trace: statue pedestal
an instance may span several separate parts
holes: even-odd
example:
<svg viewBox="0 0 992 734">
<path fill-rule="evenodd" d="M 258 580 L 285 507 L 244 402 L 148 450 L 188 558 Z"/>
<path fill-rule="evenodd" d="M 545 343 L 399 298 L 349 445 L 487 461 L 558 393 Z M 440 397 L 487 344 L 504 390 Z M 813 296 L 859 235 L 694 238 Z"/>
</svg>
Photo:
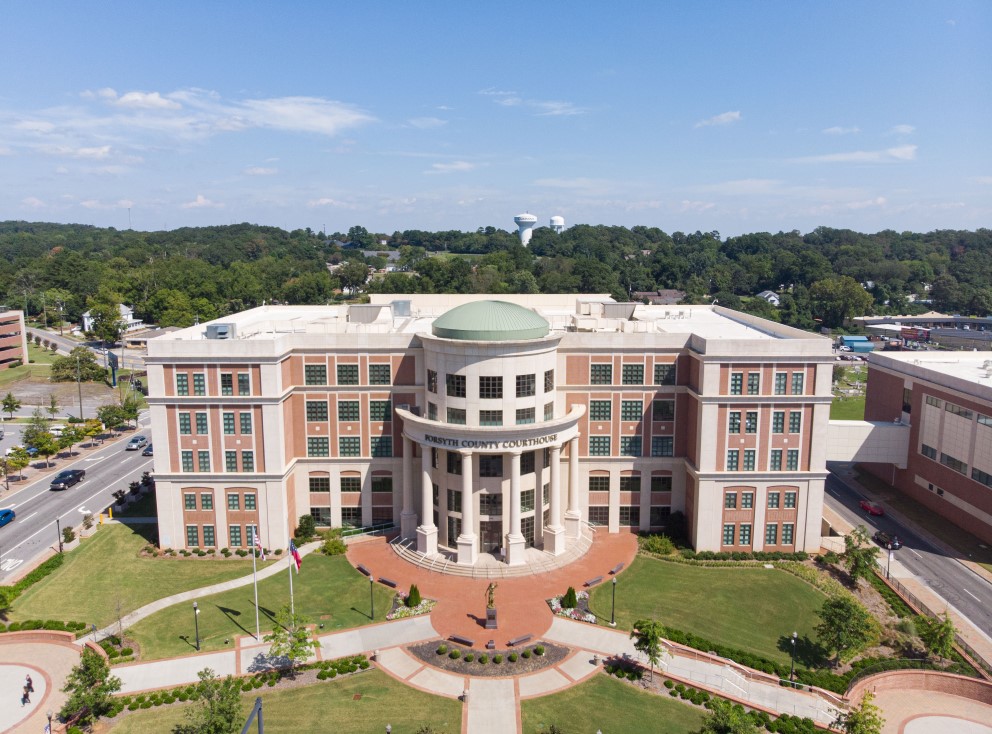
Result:
<svg viewBox="0 0 992 734">
<path fill-rule="evenodd" d="M 486 618 L 485 629 L 497 629 L 497 610 L 494 608 L 487 608 L 486 613 Z"/>
</svg>

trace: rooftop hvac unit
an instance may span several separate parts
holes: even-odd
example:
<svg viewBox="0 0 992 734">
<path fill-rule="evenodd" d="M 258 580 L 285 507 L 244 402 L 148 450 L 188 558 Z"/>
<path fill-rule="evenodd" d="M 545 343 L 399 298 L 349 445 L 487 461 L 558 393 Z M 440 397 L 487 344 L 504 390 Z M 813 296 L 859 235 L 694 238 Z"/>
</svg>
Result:
<svg viewBox="0 0 992 734">
<path fill-rule="evenodd" d="M 626 302 L 628 303 L 607 303 L 603 304 L 603 315 L 608 318 L 614 318 L 628 320 L 632 317 L 636 307 L 639 304 Z"/>
<path fill-rule="evenodd" d="M 407 299 L 405 300 L 397 300 L 391 301 L 391 304 L 393 315 L 397 317 L 407 317 L 411 316 L 411 300 Z"/>
<path fill-rule="evenodd" d="M 377 319 L 382 308 L 382 304 L 353 304 L 348 307 L 347 318 L 348 322 L 353 323 L 372 323 Z"/>
<path fill-rule="evenodd" d="M 205 337 L 209 339 L 227 340 L 236 338 L 236 325 L 233 323 L 222 323 L 220 324 L 211 324 L 206 326 Z"/>
</svg>

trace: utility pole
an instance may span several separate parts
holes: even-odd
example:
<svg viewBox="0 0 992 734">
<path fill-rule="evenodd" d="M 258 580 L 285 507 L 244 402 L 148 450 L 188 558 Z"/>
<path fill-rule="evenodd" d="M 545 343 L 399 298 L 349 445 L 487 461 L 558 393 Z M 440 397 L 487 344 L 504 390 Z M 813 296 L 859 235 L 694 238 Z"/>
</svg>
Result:
<svg viewBox="0 0 992 734">
<path fill-rule="evenodd" d="M 76 358 L 77 366 L 77 385 L 79 401 L 79 413 L 80 421 L 83 421 L 83 405 L 81 387 L 80 358 L 79 352 L 77 354 Z"/>
<path fill-rule="evenodd" d="M 59 553 L 62 554 L 63 552 L 63 543 L 61 530 L 60 525 L 60 521 L 58 517 L 56 519 L 57 530 L 58 542 Z"/>
</svg>

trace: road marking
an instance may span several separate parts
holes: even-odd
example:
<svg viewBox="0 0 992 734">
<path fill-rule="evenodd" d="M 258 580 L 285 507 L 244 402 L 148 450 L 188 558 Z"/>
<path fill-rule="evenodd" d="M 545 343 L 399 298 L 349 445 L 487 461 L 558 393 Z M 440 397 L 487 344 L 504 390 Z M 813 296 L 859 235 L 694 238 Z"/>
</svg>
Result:
<svg viewBox="0 0 992 734">
<path fill-rule="evenodd" d="M 16 559 L 8 558 L 3 561 L 0 565 L 0 571 L 6 572 L 10 572 L 23 563 L 23 559 Z"/>
<path fill-rule="evenodd" d="M 38 512 L 35 512 L 30 515 L 26 517 L 21 520 L 22 522 L 26 521 L 30 519 L 38 514 Z"/>
<path fill-rule="evenodd" d="M 981 599 L 966 589 L 963 589 L 963 591 L 971 596 L 977 601 L 981 602 Z"/>
<path fill-rule="evenodd" d="M 6 507 L 0 508 L 0 510 L 7 509 L 13 509 L 17 507 L 19 505 L 16 503 Z"/>
<path fill-rule="evenodd" d="M 909 550 L 915 555 L 922 560 L 923 558 L 923 556 L 914 550 L 910 548 Z"/>
<path fill-rule="evenodd" d="M 105 457 L 97 458 L 90 458 L 84 460 L 93 464 L 101 462 L 111 457 L 107 456 L 103 456 Z"/>
<path fill-rule="evenodd" d="M 87 509 L 86 509 L 84 505 L 81 505 L 78 509 L 77 507 L 77 512 L 78 512 L 85 515 L 86 514 L 91 514 L 91 512 Z"/>
</svg>

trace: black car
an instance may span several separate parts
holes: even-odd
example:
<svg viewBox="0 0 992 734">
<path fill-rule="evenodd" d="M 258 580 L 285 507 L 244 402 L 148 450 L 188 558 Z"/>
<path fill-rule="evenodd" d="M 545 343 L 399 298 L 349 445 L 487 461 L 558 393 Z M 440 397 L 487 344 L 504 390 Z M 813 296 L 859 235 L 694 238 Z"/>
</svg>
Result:
<svg viewBox="0 0 992 734">
<path fill-rule="evenodd" d="M 897 550 L 901 548 L 903 544 L 897 535 L 891 535 L 883 531 L 877 531 L 873 537 L 874 541 L 884 548 L 891 550 Z"/>
<path fill-rule="evenodd" d="M 153 444 L 148 443 L 144 448 L 141 453 L 142 456 L 153 456 Z"/>
<path fill-rule="evenodd" d="M 50 490 L 64 490 L 82 481 L 85 476 L 85 471 L 78 469 L 65 470 L 57 474 L 53 479 L 50 486 Z"/>
</svg>

